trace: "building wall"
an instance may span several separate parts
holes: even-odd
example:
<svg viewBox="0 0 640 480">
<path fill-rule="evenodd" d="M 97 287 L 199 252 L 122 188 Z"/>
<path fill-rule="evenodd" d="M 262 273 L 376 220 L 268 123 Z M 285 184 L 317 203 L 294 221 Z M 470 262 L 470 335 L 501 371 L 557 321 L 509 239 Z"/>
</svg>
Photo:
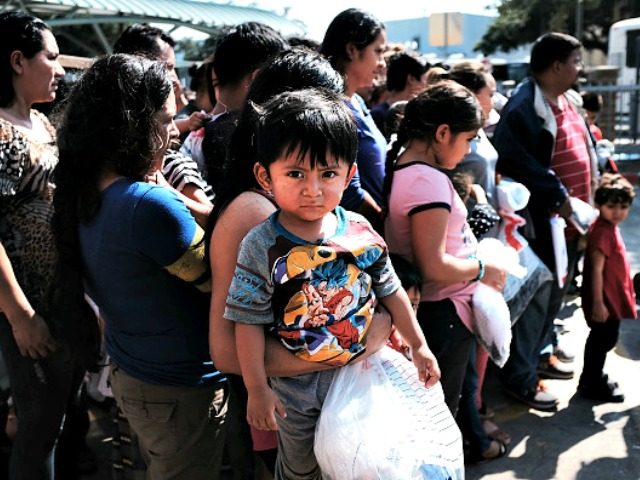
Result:
<svg viewBox="0 0 640 480">
<path fill-rule="evenodd" d="M 385 24 L 389 43 L 401 43 L 413 48 L 422 54 L 433 55 L 440 59 L 445 59 L 452 55 L 456 57 L 475 58 L 481 55 L 473 49 L 488 29 L 495 17 L 482 15 L 464 14 L 453 14 L 461 17 L 462 34 L 461 43 L 455 45 L 450 43 L 446 46 L 438 46 L 430 44 L 430 17 L 424 17 L 402 20 L 386 21 Z M 506 52 L 496 52 L 492 57 L 499 57 L 508 61 L 515 60 L 521 60 L 529 55 L 529 46 Z M 451 32 L 451 38 L 455 38 L 455 32 Z"/>
</svg>

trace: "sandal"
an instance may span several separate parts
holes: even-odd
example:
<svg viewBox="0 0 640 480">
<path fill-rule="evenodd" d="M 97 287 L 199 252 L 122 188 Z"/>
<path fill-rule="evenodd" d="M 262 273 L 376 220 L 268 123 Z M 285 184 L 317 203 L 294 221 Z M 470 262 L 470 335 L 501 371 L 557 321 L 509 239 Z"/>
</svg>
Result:
<svg viewBox="0 0 640 480">
<path fill-rule="evenodd" d="M 498 458 L 503 457 L 507 452 L 507 445 L 499 440 L 492 440 L 489 448 L 484 452 L 480 455 L 483 461 L 487 461 L 494 460 Z"/>
<path fill-rule="evenodd" d="M 489 420 L 482 421 L 483 428 L 488 437 L 494 440 L 499 441 L 508 446 L 511 442 L 511 436 L 506 432 L 500 429 L 496 424 Z"/>
<path fill-rule="evenodd" d="M 472 454 L 465 458 L 465 464 L 482 464 L 487 462 L 493 460 L 503 457 L 507 452 L 507 446 L 502 442 L 498 440 L 492 440 L 489 448 L 485 452 Z"/>
</svg>

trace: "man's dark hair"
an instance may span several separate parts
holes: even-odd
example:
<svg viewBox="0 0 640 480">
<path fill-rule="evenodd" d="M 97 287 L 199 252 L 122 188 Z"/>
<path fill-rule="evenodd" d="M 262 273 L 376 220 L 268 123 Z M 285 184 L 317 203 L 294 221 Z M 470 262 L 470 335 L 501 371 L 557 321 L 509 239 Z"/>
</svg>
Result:
<svg viewBox="0 0 640 480">
<path fill-rule="evenodd" d="M 406 86 L 407 76 L 409 75 L 419 81 L 421 77 L 427 70 L 427 66 L 422 63 L 414 56 L 404 53 L 399 53 L 391 57 L 388 62 L 386 83 L 388 91 L 402 91 Z"/>
<path fill-rule="evenodd" d="M 563 62 L 567 60 L 573 51 L 582 47 L 581 41 L 570 35 L 556 32 L 552 32 L 543 35 L 536 40 L 532 48 L 530 59 L 530 69 L 533 74 L 543 73 L 557 61 Z"/>
<path fill-rule="evenodd" d="M 248 74 L 261 67 L 269 58 L 278 53 L 289 48 L 287 41 L 275 30 L 267 25 L 256 22 L 247 22 L 236 26 L 232 29 L 221 39 L 216 48 L 213 61 L 213 68 L 217 78 L 218 84 L 222 86 L 235 84 Z"/>
<path fill-rule="evenodd" d="M 115 43 L 113 49 L 113 53 L 120 53 L 142 55 L 154 59 L 159 59 L 162 53 L 160 45 L 158 43 L 158 39 L 168 44 L 173 48 L 176 44 L 172 37 L 159 28 L 158 28 L 145 23 L 141 24 L 134 24 L 128 27 L 120 36 Z"/>
</svg>

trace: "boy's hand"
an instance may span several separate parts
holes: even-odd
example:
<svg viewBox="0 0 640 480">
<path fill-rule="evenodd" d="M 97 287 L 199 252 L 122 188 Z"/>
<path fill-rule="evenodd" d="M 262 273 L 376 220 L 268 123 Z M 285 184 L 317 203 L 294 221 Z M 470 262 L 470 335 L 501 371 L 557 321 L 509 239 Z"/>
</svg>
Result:
<svg viewBox="0 0 640 480">
<path fill-rule="evenodd" d="M 606 306 L 603 302 L 594 301 L 593 305 L 592 316 L 591 321 L 598 323 L 605 323 L 609 317 L 609 312 Z"/>
<path fill-rule="evenodd" d="M 418 371 L 419 379 L 427 388 L 431 387 L 439 381 L 441 374 L 437 361 L 435 357 L 426 344 L 422 344 L 421 346 L 411 351 L 412 359 Z"/>
<path fill-rule="evenodd" d="M 276 431 L 278 428 L 274 412 L 281 416 L 280 417 L 285 418 L 286 414 L 284 406 L 272 390 L 268 387 L 251 389 L 248 395 L 247 420 L 250 425 L 259 430 L 271 430 Z"/>
</svg>

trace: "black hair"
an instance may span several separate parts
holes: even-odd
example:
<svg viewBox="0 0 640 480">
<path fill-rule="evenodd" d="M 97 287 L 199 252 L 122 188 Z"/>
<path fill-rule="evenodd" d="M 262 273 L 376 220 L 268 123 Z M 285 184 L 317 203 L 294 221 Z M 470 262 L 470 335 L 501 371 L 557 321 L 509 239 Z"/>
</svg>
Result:
<svg viewBox="0 0 640 480">
<path fill-rule="evenodd" d="M 417 288 L 419 292 L 422 287 L 423 280 L 420 271 L 417 267 L 404 257 L 396 253 L 390 253 L 389 256 L 393 267 L 399 279 L 404 290 L 408 290 L 411 288 Z"/>
<path fill-rule="evenodd" d="M 583 108 L 587 111 L 596 113 L 600 112 L 603 106 L 603 100 L 602 95 L 596 92 L 584 92 L 580 95 L 582 96 Z"/>
<path fill-rule="evenodd" d="M 327 57 L 335 69 L 344 74 L 346 65 L 350 62 L 347 51 L 347 45 L 352 42 L 358 50 L 362 50 L 372 43 L 385 28 L 383 23 L 367 12 L 355 8 L 351 8 L 342 12 L 335 17 L 330 24 L 326 32 L 320 48 L 320 53 Z"/>
<path fill-rule="evenodd" d="M 404 146 L 411 140 L 418 140 L 430 143 L 434 140 L 437 128 L 441 125 L 446 124 L 454 135 L 463 132 L 478 130 L 482 125 L 482 110 L 474 94 L 467 88 L 455 82 L 448 80 L 431 86 L 407 103 L 400 125 L 396 139 L 387 153 L 385 187 L 385 194 L 390 193 L 393 174 L 393 166 L 400 150 Z"/>
<path fill-rule="evenodd" d="M 402 91 L 406 87 L 407 77 L 410 76 L 418 81 L 427 70 L 427 66 L 422 63 L 415 56 L 404 53 L 399 53 L 394 55 L 388 60 L 387 67 L 387 75 L 386 80 L 387 90 L 392 91 Z"/>
<path fill-rule="evenodd" d="M 529 68 L 533 74 L 541 74 L 551 67 L 555 61 L 565 62 L 575 50 L 579 49 L 583 46 L 580 41 L 571 35 L 555 32 L 551 32 L 541 36 L 535 41 L 531 51 Z"/>
<path fill-rule="evenodd" d="M 315 52 L 319 52 L 320 47 L 320 43 L 315 40 L 306 37 L 298 36 L 291 36 L 286 38 L 288 42 L 291 47 L 306 48 Z"/>
<path fill-rule="evenodd" d="M 53 204 L 55 209 L 52 226 L 58 254 L 58 259 L 51 302 L 55 317 L 66 322 L 87 315 L 82 279 L 83 271 L 78 233 L 79 225 L 92 220 L 100 209 L 100 194 L 98 183 L 102 174 L 109 172 L 141 181 L 151 165 L 154 156 L 162 146 L 160 127 L 156 114 L 161 111 L 172 90 L 165 64 L 138 56 L 116 54 L 100 58 L 87 70 L 76 84 L 68 98 L 66 107 L 58 133 L 59 162 L 55 170 L 56 187 Z"/>
<path fill-rule="evenodd" d="M 453 66 L 449 71 L 449 79 L 454 81 L 462 85 L 467 88 L 475 94 L 479 92 L 487 86 L 488 75 L 484 66 L 481 62 L 473 61 L 464 61 Z"/>
<path fill-rule="evenodd" d="M 307 89 L 290 92 L 284 92 L 273 97 L 261 105 L 253 104 L 256 119 L 255 142 L 258 162 L 266 168 L 284 155 L 297 154 L 300 161 L 308 154 L 311 167 L 328 165 L 328 155 L 347 163 L 349 167 L 355 163 L 358 143 L 355 119 L 341 97 L 331 92 L 314 89 Z"/>
<path fill-rule="evenodd" d="M 215 89 L 212 81 L 213 57 L 211 56 L 199 65 L 195 64 L 189 67 L 188 73 L 191 78 L 189 87 L 193 92 L 205 89 L 212 105 L 215 105 L 216 101 Z"/>
<path fill-rule="evenodd" d="M 278 53 L 289 48 L 288 43 L 278 32 L 269 26 L 258 22 L 246 22 L 233 27 L 219 42 L 214 53 L 213 66 L 219 86 L 233 85 L 239 82 L 248 74 L 261 67 L 269 58 Z"/>
<path fill-rule="evenodd" d="M 306 88 L 320 88 L 339 94 L 344 90 L 343 79 L 319 53 L 304 49 L 295 49 L 277 54 L 268 64 L 260 70 L 254 79 L 247 95 L 247 100 L 259 104 L 263 103 L 278 93 Z M 252 140 L 255 126 L 254 109 L 247 105 L 242 111 L 236 128 L 232 136 L 228 157 L 225 161 L 220 189 L 216 194 L 213 211 L 210 216 L 209 231 L 213 230 L 213 225 L 224 208 L 239 195 L 248 190 L 261 188 L 253 175 L 253 167 L 257 158 L 256 146 Z"/>
<path fill-rule="evenodd" d="M 608 203 L 615 204 L 631 204 L 635 196 L 634 188 L 628 180 L 620 174 L 604 173 L 601 178 L 600 183 L 595 192 L 594 197 L 595 204 L 601 206 Z"/>
<path fill-rule="evenodd" d="M 153 59 L 157 59 L 161 57 L 162 53 L 161 47 L 157 40 L 160 40 L 173 48 L 176 44 L 175 40 L 161 29 L 145 23 L 130 25 L 120 36 L 116 41 L 113 48 L 113 53 L 118 53 L 140 55 Z"/>
<path fill-rule="evenodd" d="M 40 19 L 20 11 L 0 12 L 0 107 L 7 107 L 15 100 L 15 93 L 13 85 L 13 71 L 10 58 L 12 52 L 19 51 L 28 59 L 32 58 L 43 49 L 43 31 L 51 29 Z"/>
</svg>

